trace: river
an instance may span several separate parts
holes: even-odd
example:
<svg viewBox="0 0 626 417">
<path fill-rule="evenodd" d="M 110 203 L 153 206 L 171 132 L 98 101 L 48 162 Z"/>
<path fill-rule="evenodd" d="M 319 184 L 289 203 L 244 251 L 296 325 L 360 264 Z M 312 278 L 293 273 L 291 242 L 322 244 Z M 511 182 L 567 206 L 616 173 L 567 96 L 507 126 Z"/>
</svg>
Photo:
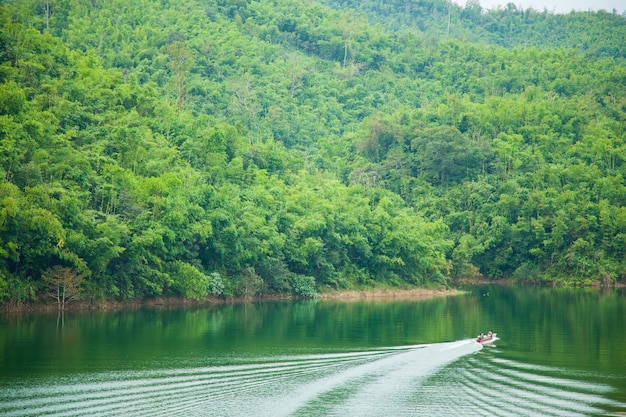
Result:
<svg viewBox="0 0 626 417">
<path fill-rule="evenodd" d="M 623 289 L 537 288 L 506 286 L 470 286 L 464 294 L 423 301 L 292 301 L 231 304 L 198 308 L 148 308 L 136 311 L 47 313 L 7 315 L 0 318 L 0 416 L 272 416 L 484 416 L 486 411 L 497 416 L 578 416 L 626 414 L 626 294 Z M 499 340 L 487 347 L 473 342 L 478 331 L 496 330 Z"/>
</svg>

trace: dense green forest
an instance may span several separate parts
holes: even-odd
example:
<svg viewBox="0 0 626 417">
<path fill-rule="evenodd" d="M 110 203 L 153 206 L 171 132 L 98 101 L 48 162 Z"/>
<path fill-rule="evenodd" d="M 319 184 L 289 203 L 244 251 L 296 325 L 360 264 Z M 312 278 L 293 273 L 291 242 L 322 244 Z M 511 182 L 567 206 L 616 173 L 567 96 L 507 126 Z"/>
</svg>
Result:
<svg viewBox="0 0 626 417">
<path fill-rule="evenodd" d="M 4 0 L 0 5 L 0 301 L 15 303 L 85 299 L 140 299 L 159 296 L 200 298 L 209 294 L 228 297 L 278 293 L 312 296 L 320 290 L 380 286 L 444 286 L 464 277 L 511 278 L 524 282 L 583 284 L 624 282 L 626 272 L 626 16 L 607 12 L 556 14 L 509 6 L 486 11 L 474 0 L 463 8 L 444 0 L 363 1 L 233 0 Z"/>
</svg>

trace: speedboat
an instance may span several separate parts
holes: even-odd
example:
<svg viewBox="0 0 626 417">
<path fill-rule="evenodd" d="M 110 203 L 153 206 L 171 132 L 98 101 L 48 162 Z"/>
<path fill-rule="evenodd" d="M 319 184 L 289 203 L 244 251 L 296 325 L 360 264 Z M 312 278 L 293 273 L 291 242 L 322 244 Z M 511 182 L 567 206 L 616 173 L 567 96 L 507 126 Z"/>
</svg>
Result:
<svg viewBox="0 0 626 417">
<path fill-rule="evenodd" d="M 493 333 L 489 336 L 484 334 L 481 334 L 476 340 L 476 342 L 482 344 L 495 342 L 494 341 L 498 338 L 496 337 L 497 333 Z"/>
</svg>

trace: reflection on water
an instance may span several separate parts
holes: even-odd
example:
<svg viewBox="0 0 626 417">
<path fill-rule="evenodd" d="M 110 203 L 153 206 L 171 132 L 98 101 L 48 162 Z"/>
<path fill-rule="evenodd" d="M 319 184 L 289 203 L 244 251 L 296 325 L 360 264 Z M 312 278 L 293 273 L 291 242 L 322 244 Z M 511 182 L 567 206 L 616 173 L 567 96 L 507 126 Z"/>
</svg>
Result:
<svg viewBox="0 0 626 417">
<path fill-rule="evenodd" d="M 339 354 L 321 354 L 273 357 L 236 365 L 152 371 L 117 372 L 76 375 L 61 379 L 47 378 L 2 390 L 0 397 L 0 415 L 7 416 L 71 415 L 188 416 L 394 416 L 446 415 L 483 416 L 486 408 L 494 415 L 511 416 L 578 415 L 582 416 L 626 409 L 624 405 L 607 399 L 606 394 L 613 388 L 602 384 L 586 382 L 584 378 L 573 378 L 556 369 L 537 367 L 499 358 L 497 348 L 482 347 L 470 339 L 453 342 L 400 347 Z"/>
<path fill-rule="evenodd" d="M 476 415 L 515 416 L 626 415 L 626 292 L 586 289 L 493 287 L 470 288 L 465 295 L 425 301 L 329 302 L 273 302 L 176 309 L 148 309 L 137 311 L 97 312 L 0 316 L 0 415 L 19 416 L 52 415 L 118 415 L 251 416 L 421 416 Z M 497 346 L 479 346 L 470 338 L 491 328 L 498 332 Z"/>
</svg>

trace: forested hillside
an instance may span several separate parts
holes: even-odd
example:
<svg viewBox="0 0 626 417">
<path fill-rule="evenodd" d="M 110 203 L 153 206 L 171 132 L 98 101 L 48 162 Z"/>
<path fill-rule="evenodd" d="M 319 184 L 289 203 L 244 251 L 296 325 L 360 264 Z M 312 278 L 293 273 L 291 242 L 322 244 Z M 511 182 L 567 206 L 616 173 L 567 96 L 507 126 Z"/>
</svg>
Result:
<svg viewBox="0 0 626 417">
<path fill-rule="evenodd" d="M 468 0 L 465 7 L 461 7 L 451 2 L 432 0 L 387 0 L 383 2 L 375 0 L 318 0 L 321 2 L 343 10 L 358 10 L 366 15 L 370 21 L 381 24 L 391 30 L 416 30 L 424 37 L 436 40 L 445 36 L 475 43 L 489 44 L 506 47 L 531 46 L 550 49 L 559 48 L 575 49 L 583 53 L 598 57 L 626 57 L 626 29 L 623 15 L 618 15 L 618 11 L 580 12 L 565 14 L 553 14 L 546 10 L 520 9 L 512 2 L 492 10 L 483 8 L 478 0 Z M 626 7 L 620 11 L 626 13 Z"/>
<path fill-rule="evenodd" d="M 609 283 L 626 279 L 626 34 L 625 17 L 603 12 L 560 15 L 510 8 L 486 12 L 473 2 L 463 8 L 438 0 L 377 4 L 362 3 L 359 11 L 349 2 L 186 0 L 90 0 L 14 0 L 0 5 L 0 299 L 13 302 L 142 298 L 173 295 L 191 298 L 286 293 L 310 296 L 321 289 L 375 286 L 446 285 L 453 279 L 475 276 L 572 283 Z"/>
</svg>

